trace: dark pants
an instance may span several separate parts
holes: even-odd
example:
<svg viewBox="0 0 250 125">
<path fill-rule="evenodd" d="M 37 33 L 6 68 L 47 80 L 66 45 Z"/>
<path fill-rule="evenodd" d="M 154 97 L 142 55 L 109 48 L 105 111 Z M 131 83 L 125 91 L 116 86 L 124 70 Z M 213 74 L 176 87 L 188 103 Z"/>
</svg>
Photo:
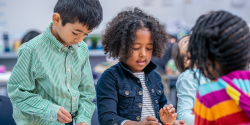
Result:
<svg viewBox="0 0 250 125">
<path fill-rule="evenodd" d="M 67 125 L 73 125 L 73 121 L 74 117 L 72 117 L 72 122 L 64 124 Z"/>
</svg>

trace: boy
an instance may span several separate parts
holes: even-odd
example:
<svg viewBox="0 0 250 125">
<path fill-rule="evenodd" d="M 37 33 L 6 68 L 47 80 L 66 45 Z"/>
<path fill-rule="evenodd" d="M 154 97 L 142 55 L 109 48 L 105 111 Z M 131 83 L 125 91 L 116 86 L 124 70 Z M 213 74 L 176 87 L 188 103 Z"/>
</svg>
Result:
<svg viewBox="0 0 250 125">
<path fill-rule="evenodd" d="M 73 117 L 78 125 L 90 125 L 91 119 L 95 106 L 92 101 L 95 96 L 95 91 L 89 59 L 88 48 L 86 44 L 81 40 L 102 22 L 102 8 L 98 0 L 58 0 L 55 6 L 52 18 L 53 22 L 49 25 L 43 33 L 21 46 L 18 53 L 18 59 L 8 83 L 8 88 L 7 90 L 13 106 L 13 117 L 18 125 L 29 124 L 46 124 L 61 125 L 65 123 L 72 123 Z"/>
</svg>

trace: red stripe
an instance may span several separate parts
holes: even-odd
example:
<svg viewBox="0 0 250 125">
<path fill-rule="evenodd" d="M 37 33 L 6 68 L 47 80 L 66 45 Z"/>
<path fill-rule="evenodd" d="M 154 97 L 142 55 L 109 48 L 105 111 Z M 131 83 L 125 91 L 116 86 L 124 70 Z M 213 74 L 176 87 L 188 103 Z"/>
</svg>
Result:
<svg viewBox="0 0 250 125">
<path fill-rule="evenodd" d="M 223 117 L 216 120 L 217 123 L 221 123 L 227 125 L 225 124 L 230 124 L 234 125 L 239 124 L 243 124 L 250 123 L 250 119 L 247 117 L 243 111 L 239 112 Z"/>
<path fill-rule="evenodd" d="M 196 114 L 195 115 L 195 125 L 216 125 L 214 124 L 221 125 L 230 125 L 245 124 L 250 124 L 250 119 L 246 116 L 244 112 L 239 112 L 232 114 L 218 119 L 215 121 L 209 121 L 207 120 L 202 118 Z"/>
<path fill-rule="evenodd" d="M 200 116 L 195 113 L 195 125 L 211 125 L 215 123 L 214 121 L 209 121 L 200 117 Z"/>
</svg>

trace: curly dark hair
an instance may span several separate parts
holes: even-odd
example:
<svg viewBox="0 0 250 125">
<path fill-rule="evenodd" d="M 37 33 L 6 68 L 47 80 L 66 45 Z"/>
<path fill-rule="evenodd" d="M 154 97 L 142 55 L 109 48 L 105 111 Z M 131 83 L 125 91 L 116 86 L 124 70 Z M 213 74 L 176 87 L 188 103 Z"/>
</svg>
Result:
<svg viewBox="0 0 250 125">
<path fill-rule="evenodd" d="M 144 12 L 138 8 L 133 8 L 135 9 L 128 8 L 120 13 L 108 23 L 105 32 L 102 37 L 102 42 L 105 53 L 105 54 L 109 53 L 109 57 L 112 57 L 121 61 L 124 62 L 132 55 L 133 51 L 132 47 L 133 47 L 135 39 L 135 33 L 138 29 L 147 28 L 150 30 L 151 34 L 151 38 L 153 42 L 153 49 L 152 56 L 157 58 L 161 58 L 164 53 L 164 51 L 166 48 L 165 43 L 168 43 L 168 39 L 167 34 L 164 29 L 164 26 L 160 24 L 158 20 L 152 16 L 149 15 Z"/>
<path fill-rule="evenodd" d="M 212 79 L 212 75 L 208 71 L 208 58 L 212 63 L 213 69 L 217 70 L 220 75 L 226 74 L 232 71 L 245 69 L 249 63 L 250 55 L 250 37 L 249 28 L 244 20 L 228 12 L 224 11 L 215 11 L 208 14 L 200 16 L 195 25 L 192 29 L 192 34 L 190 39 L 188 51 L 191 55 L 191 68 L 193 68 L 195 64 L 202 72 L 204 75 L 204 72 L 208 73 L 208 77 Z M 215 68 L 215 60 L 221 65 L 223 70 L 223 74 Z"/>
</svg>

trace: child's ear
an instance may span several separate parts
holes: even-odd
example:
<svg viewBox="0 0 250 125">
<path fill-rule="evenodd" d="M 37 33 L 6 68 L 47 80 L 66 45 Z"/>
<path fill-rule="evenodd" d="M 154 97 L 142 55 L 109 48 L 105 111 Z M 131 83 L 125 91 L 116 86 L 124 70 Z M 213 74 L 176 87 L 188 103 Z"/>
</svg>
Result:
<svg viewBox="0 0 250 125">
<path fill-rule="evenodd" d="M 189 67 L 190 63 L 190 58 L 189 60 L 186 56 L 184 59 L 184 67 L 187 68 Z"/>
<path fill-rule="evenodd" d="M 53 13 L 52 20 L 53 20 L 53 24 L 56 26 L 58 26 L 60 22 L 60 18 L 61 20 L 60 15 L 59 13 Z"/>
</svg>

